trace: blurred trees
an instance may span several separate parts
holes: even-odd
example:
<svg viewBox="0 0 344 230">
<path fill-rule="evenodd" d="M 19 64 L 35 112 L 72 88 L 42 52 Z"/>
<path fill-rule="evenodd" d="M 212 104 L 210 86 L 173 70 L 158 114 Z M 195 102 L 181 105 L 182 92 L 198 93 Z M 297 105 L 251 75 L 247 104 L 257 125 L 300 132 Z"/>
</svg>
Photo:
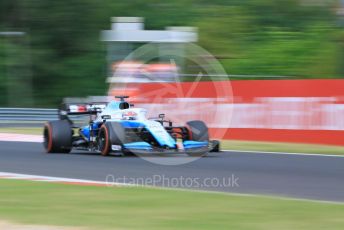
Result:
<svg viewBox="0 0 344 230">
<path fill-rule="evenodd" d="M 326 1 L 322 4 L 304 4 L 304 0 L 215 0 L 211 1 L 201 0 L 180 0 L 168 1 L 148 0 L 144 1 L 136 0 L 127 1 L 121 0 L 60 0 L 56 1 L 38 0 L 1 0 L 0 5 L 0 31 L 24 31 L 28 34 L 21 40 L 0 36 L 0 89 L 2 93 L 0 99 L 1 107 L 7 104 L 6 93 L 10 67 L 8 63 L 22 61 L 9 53 L 7 47 L 15 46 L 30 58 L 29 64 L 32 75 L 34 100 L 36 106 L 47 106 L 56 105 L 64 96 L 105 95 L 107 88 L 105 81 L 106 75 L 105 51 L 104 46 L 99 40 L 99 31 L 110 27 L 110 16 L 144 16 L 146 29 L 162 29 L 167 26 L 198 26 L 200 35 L 200 45 L 207 49 L 216 56 L 220 57 L 228 73 L 248 75 L 272 75 L 295 76 L 302 78 L 342 77 L 344 60 L 341 28 L 337 24 L 337 17 L 335 13 L 336 1 Z"/>
</svg>

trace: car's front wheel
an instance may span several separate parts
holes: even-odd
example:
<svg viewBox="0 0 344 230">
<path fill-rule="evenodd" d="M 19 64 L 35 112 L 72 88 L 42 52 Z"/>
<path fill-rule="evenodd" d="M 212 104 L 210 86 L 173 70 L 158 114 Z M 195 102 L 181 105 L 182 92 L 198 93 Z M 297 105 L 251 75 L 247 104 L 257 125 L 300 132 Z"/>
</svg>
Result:
<svg viewBox="0 0 344 230">
<path fill-rule="evenodd" d="M 101 127 L 99 131 L 98 138 L 98 143 L 99 149 L 102 155 L 105 156 L 109 155 L 112 149 L 113 144 L 114 145 L 118 147 L 122 148 L 124 143 L 126 143 L 126 136 L 125 131 L 122 125 L 118 122 L 105 122 Z"/>
<path fill-rule="evenodd" d="M 111 146 L 109 133 L 109 129 L 107 125 L 103 124 L 100 129 L 99 132 L 98 137 L 98 141 L 99 149 L 102 155 L 105 156 L 109 155 L 109 154 L 111 150 Z"/>
</svg>

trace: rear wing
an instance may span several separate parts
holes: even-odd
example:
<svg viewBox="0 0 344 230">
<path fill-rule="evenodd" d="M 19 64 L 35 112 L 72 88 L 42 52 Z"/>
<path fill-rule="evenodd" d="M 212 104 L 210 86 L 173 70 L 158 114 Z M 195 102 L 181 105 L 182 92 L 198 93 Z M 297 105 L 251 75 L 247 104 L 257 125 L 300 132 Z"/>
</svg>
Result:
<svg viewBox="0 0 344 230">
<path fill-rule="evenodd" d="M 64 98 L 59 108 L 59 112 L 58 112 L 60 119 L 68 119 L 69 114 L 70 115 L 89 115 L 101 113 L 106 107 L 111 100 L 111 99 L 114 100 L 109 96 L 90 96 L 86 98 Z M 127 102 L 124 100 L 129 97 L 127 96 L 117 96 L 114 98 L 120 99 L 120 109 L 126 109 L 134 105 Z"/>
<path fill-rule="evenodd" d="M 89 98 L 65 98 L 61 104 L 59 108 L 59 116 L 61 119 L 65 119 L 67 115 L 88 115 L 97 114 L 103 111 L 107 105 L 108 103 L 106 99 L 104 100 L 104 97 L 98 98 L 100 97 L 93 97 Z M 103 99 L 104 101 L 100 102 L 101 101 L 95 101 L 95 100 Z"/>
<path fill-rule="evenodd" d="M 100 103 L 85 104 L 80 103 L 74 104 L 67 104 L 65 103 L 61 104 L 60 108 L 59 109 L 59 113 L 62 115 L 74 115 L 93 114 L 97 114 L 103 111 L 107 105 L 107 103 L 103 103 L 99 102 Z"/>
</svg>

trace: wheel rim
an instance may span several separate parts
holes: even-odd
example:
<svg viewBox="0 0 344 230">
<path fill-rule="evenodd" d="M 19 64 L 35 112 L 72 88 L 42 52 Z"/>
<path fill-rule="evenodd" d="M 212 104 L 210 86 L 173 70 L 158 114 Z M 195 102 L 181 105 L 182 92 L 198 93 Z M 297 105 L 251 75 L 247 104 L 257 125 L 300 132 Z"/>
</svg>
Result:
<svg viewBox="0 0 344 230">
<path fill-rule="evenodd" d="M 44 142 L 43 143 L 46 150 L 48 148 L 48 144 L 50 140 L 49 133 L 48 129 L 45 127 L 44 132 Z"/>
<path fill-rule="evenodd" d="M 49 151 L 50 153 L 52 146 L 52 139 L 51 132 L 49 124 L 46 124 L 44 128 L 43 136 L 44 138 L 43 143 L 44 147 L 48 153 Z"/>
<path fill-rule="evenodd" d="M 105 133 L 103 129 L 102 128 L 99 134 L 99 148 L 101 152 L 103 152 L 106 144 L 106 140 Z"/>
</svg>

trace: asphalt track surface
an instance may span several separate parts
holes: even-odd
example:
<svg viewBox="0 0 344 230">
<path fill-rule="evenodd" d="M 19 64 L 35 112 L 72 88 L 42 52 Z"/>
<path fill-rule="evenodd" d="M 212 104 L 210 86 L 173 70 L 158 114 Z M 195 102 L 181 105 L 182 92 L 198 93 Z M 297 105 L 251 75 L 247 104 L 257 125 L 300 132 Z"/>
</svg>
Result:
<svg viewBox="0 0 344 230">
<path fill-rule="evenodd" d="M 157 165 L 137 157 L 121 157 L 115 156 L 105 157 L 87 152 L 75 151 L 69 154 L 45 154 L 41 143 L 12 142 L 0 142 L 0 172 L 6 172 L 48 176 L 103 181 L 108 177 L 109 181 L 125 182 L 130 183 L 136 182 L 151 185 L 176 187 L 227 192 L 251 194 L 259 194 L 329 201 L 337 201 L 344 202 L 344 157 L 335 157 L 292 155 L 284 155 L 264 153 L 251 153 L 221 152 L 199 159 L 187 164 L 175 166 Z M 233 179 L 230 183 L 228 178 Z"/>
</svg>

